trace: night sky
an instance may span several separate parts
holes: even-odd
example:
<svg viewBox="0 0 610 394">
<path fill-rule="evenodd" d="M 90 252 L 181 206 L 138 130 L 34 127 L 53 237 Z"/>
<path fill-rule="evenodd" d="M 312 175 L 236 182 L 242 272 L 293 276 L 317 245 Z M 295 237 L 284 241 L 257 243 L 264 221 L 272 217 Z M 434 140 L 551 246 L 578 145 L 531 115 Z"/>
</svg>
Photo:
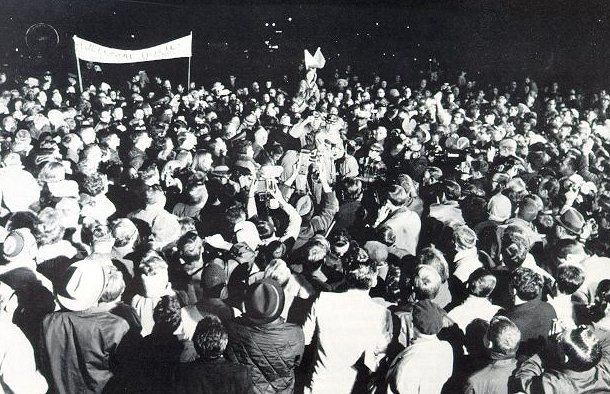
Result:
<svg viewBox="0 0 610 394">
<path fill-rule="evenodd" d="M 460 68 L 484 80 L 505 81 L 530 75 L 541 81 L 556 79 L 585 86 L 605 85 L 610 75 L 609 8 L 606 1 L 438 1 L 367 2 L 363 1 L 294 3 L 284 1 L 256 2 L 215 2 L 204 4 L 195 0 L 125 1 L 0 0 L 4 7 L 0 20 L 0 55 L 4 64 L 9 63 L 9 68 L 24 73 L 29 69 L 76 70 L 71 38 L 74 34 L 103 45 L 125 49 L 136 49 L 159 44 L 194 32 L 193 80 L 207 82 L 233 73 L 242 78 L 271 78 L 294 72 L 306 47 L 313 51 L 320 45 L 328 61 L 324 72 L 330 73 L 349 64 L 363 77 L 377 71 L 390 78 L 398 72 L 408 79 L 416 79 L 418 70 L 428 68 L 430 58 L 437 58 L 447 73 L 445 77 L 453 81 Z M 25 44 L 25 31 L 34 23 L 48 23 L 56 29 L 60 38 L 59 46 L 50 52 L 36 53 Z M 142 68 L 180 79 L 186 73 L 187 59 L 130 66 L 107 65 L 103 68 L 108 75 L 120 75 Z"/>
</svg>

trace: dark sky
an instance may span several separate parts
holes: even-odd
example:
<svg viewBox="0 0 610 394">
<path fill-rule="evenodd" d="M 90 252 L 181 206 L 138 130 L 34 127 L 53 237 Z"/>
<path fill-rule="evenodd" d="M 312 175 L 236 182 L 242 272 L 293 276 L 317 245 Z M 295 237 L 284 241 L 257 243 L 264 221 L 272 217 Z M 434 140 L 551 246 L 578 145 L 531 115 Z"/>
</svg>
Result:
<svg viewBox="0 0 610 394">
<path fill-rule="evenodd" d="M 607 1 L 502 1 L 498 0 L 410 1 L 376 1 L 308 2 L 297 4 L 285 1 L 249 2 L 202 2 L 194 0 L 124 1 L 115 0 L 93 1 L 2 0 L 5 10 L 0 17 L 0 51 L 5 63 L 19 63 L 21 69 L 33 66 L 28 59 L 33 55 L 24 42 L 25 33 L 32 24 L 43 22 L 52 25 L 61 37 L 58 48 L 38 58 L 36 67 L 67 69 L 75 67 L 70 37 L 75 34 L 104 45 L 128 49 L 134 49 L 158 44 L 194 32 L 193 76 L 198 81 L 234 73 L 246 77 L 254 75 L 264 78 L 292 71 L 301 59 L 303 49 L 321 47 L 328 60 L 327 73 L 350 62 L 362 75 L 377 71 L 391 75 L 397 72 L 408 75 L 427 67 L 429 58 L 436 57 L 453 76 L 461 67 L 473 74 L 504 80 L 531 75 L 539 79 L 560 78 L 565 81 L 604 83 L 610 75 L 608 64 L 610 59 L 609 26 Z M 133 67 L 159 69 L 167 74 L 182 73 L 186 68 L 186 59 Z M 105 70 L 121 72 L 125 69 L 115 66 L 106 66 Z M 268 45 L 279 45 L 277 50 L 269 51 Z"/>
</svg>

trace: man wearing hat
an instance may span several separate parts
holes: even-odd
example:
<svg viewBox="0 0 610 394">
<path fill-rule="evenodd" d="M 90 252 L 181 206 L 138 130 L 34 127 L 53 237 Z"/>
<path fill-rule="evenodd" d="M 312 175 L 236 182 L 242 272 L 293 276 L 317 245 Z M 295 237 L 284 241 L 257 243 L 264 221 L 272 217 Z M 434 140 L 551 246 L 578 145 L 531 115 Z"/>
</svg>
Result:
<svg viewBox="0 0 610 394">
<path fill-rule="evenodd" d="M 26 228 L 19 228 L 10 232 L 2 245 L 2 262 L 0 262 L 0 280 L 13 288 L 19 300 L 19 308 L 15 313 L 13 320 L 25 334 L 34 346 L 38 345 L 40 325 L 44 316 L 55 309 L 53 297 L 53 284 L 45 277 L 36 271 L 36 263 L 35 258 L 38 252 L 36 241 L 30 230 Z"/>
<path fill-rule="evenodd" d="M 39 394 L 46 393 L 48 388 L 46 380 L 37 369 L 34 352 L 32 346 L 24 334 L 13 322 L 13 314 L 18 308 L 18 298 L 15 289 L 0 280 L 0 335 L 2 339 L 0 346 L 0 386 L 3 392 L 12 393 L 26 393 Z"/>
<path fill-rule="evenodd" d="M 300 363 L 304 348 L 303 330 L 297 325 L 285 322 L 281 315 L 284 307 L 285 297 L 283 289 L 277 281 L 270 279 L 264 279 L 251 284 L 247 291 L 244 306 L 244 315 L 227 324 L 227 328 L 229 340 L 225 354 L 228 360 L 242 364 L 252 366 L 252 380 L 254 384 L 254 393 L 294 393 L 295 369 Z"/>
<path fill-rule="evenodd" d="M 453 353 L 451 345 L 447 342 L 439 340 L 437 335 L 443 327 L 443 319 L 444 313 L 432 300 L 423 300 L 417 302 L 413 307 L 412 315 L 415 340 L 393 360 L 388 373 L 388 393 L 397 394 L 407 394 L 411 393 L 430 394 L 440 393 L 446 381 L 451 377 L 453 370 Z"/>
<path fill-rule="evenodd" d="M 94 392 L 101 393 L 108 382 L 115 374 L 108 360 L 116 356 L 118 347 L 130 327 L 127 321 L 109 312 L 98 309 L 98 302 L 104 291 L 106 283 L 104 269 L 100 263 L 94 260 L 83 260 L 70 265 L 59 284 L 55 297 L 62 310 L 50 314 L 45 317 L 42 324 L 42 333 L 41 354 L 43 369 L 49 378 L 52 391 L 60 393 Z"/>
</svg>

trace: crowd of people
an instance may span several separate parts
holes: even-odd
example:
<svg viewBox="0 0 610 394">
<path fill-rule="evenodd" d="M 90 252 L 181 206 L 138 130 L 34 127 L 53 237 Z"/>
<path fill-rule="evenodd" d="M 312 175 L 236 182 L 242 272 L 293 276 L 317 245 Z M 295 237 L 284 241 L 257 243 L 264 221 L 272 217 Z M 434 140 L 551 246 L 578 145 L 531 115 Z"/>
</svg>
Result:
<svg viewBox="0 0 610 394">
<path fill-rule="evenodd" d="M 269 81 L 243 83 L 233 76 L 209 86 L 183 86 L 140 72 L 123 85 L 110 86 L 99 71 L 81 93 L 75 75 L 34 75 L 17 81 L 3 73 L 0 79 L 1 160 L 0 177 L 0 391 L 10 393 L 413 393 L 585 393 L 610 392 L 610 96 L 606 90 L 584 92 L 554 83 L 540 87 L 531 79 L 483 87 L 463 73 L 446 84 L 433 74 L 414 85 L 400 79 L 360 78 L 350 68 L 324 79 L 308 68 L 296 87 Z"/>
</svg>

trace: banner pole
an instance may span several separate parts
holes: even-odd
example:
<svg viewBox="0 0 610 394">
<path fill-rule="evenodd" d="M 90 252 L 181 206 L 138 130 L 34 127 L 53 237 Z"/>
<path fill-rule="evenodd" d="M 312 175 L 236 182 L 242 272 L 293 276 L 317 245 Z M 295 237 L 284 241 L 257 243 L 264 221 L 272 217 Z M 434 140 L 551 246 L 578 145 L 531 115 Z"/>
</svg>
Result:
<svg viewBox="0 0 610 394">
<path fill-rule="evenodd" d="M 188 92 L 190 90 L 191 72 L 191 68 L 192 50 L 192 31 L 190 32 L 191 38 L 191 56 L 189 56 L 188 70 L 187 83 L 186 91 Z"/>
<path fill-rule="evenodd" d="M 77 56 L 76 58 L 77 68 L 78 73 L 79 83 L 81 94 L 83 91 L 83 86 L 81 70 L 80 64 L 80 60 Z"/>
<path fill-rule="evenodd" d="M 189 91 L 190 89 L 191 71 L 191 57 L 189 57 L 188 69 L 187 84 L 186 90 Z"/>
</svg>

